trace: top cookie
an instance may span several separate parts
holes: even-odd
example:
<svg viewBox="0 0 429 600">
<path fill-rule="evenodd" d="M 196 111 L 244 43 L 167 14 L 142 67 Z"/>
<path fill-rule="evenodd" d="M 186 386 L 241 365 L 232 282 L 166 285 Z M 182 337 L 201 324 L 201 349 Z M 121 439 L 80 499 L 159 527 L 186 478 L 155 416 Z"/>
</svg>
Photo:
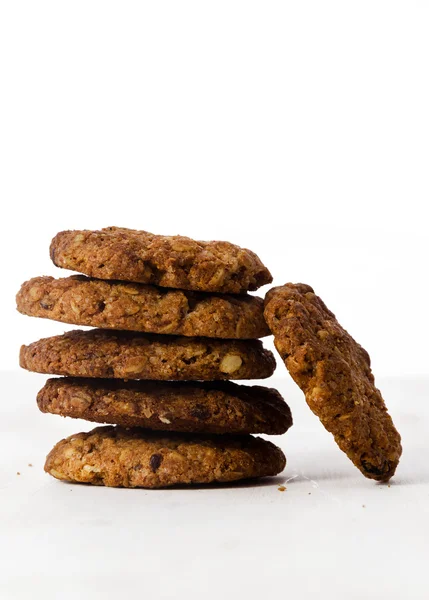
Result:
<svg viewBox="0 0 429 600">
<path fill-rule="evenodd" d="M 305 393 L 307 403 L 315 414 L 319 417 L 326 429 L 334 435 L 336 442 L 366 477 L 382 481 L 387 480 L 394 474 L 402 451 L 399 434 L 395 428 L 386 408 L 380 391 L 375 387 L 368 354 L 339 324 L 334 315 L 308 285 L 289 283 L 281 287 L 271 289 L 266 296 L 265 318 L 275 337 L 275 345 L 294 380 Z"/>
<path fill-rule="evenodd" d="M 64 231 L 57 234 L 52 241 L 50 248 L 51 257 L 55 265 L 80 272 L 89 276 L 101 279 L 128 281 L 155 284 L 159 286 L 199 291 L 230 293 L 243 293 L 250 290 L 254 290 L 272 281 L 272 276 L 255 253 L 230 243 L 217 241 L 203 242 L 180 236 L 167 236 L 155 235 L 147 232 L 115 227 L 110 227 L 97 231 Z"/>
</svg>

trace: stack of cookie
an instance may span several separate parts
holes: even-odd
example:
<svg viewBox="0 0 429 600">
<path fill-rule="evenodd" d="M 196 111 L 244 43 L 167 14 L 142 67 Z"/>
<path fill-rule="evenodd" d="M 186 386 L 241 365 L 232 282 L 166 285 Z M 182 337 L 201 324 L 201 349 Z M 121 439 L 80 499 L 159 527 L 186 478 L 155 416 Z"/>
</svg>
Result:
<svg viewBox="0 0 429 600">
<path fill-rule="evenodd" d="M 258 339 L 270 334 L 263 315 L 263 299 L 246 294 L 273 280 L 268 270 L 253 252 L 226 242 L 199 242 L 180 236 L 169 237 L 153 235 L 145 232 L 112 227 L 98 231 L 66 231 L 58 234 L 51 243 L 51 258 L 57 266 L 77 271 L 84 274 L 60 279 L 37 277 L 23 284 L 17 296 L 17 306 L 20 313 L 98 329 L 76 330 L 21 347 L 20 366 L 31 371 L 64 376 L 48 380 L 38 395 L 38 407 L 44 412 L 112 425 L 74 435 L 58 443 L 48 456 L 45 470 L 58 479 L 99 485 L 155 488 L 177 484 L 223 482 L 253 477 L 277 475 L 285 467 L 285 458 L 281 450 L 268 441 L 253 437 L 251 433 L 282 434 L 292 425 L 290 409 L 277 391 L 266 387 L 238 385 L 227 380 L 260 379 L 269 377 L 275 369 L 274 357 Z"/>
</svg>

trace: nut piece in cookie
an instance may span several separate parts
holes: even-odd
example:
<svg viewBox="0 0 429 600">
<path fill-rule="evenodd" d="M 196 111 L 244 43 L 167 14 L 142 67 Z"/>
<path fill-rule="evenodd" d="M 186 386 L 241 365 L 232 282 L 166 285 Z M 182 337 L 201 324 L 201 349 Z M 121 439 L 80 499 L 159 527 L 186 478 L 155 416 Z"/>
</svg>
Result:
<svg viewBox="0 0 429 600">
<path fill-rule="evenodd" d="M 272 435 L 285 433 L 293 423 L 289 407 L 277 391 L 266 387 L 238 385 L 231 382 L 189 382 L 125 381 L 119 380 L 75 378 L 54 378 L 48 380 L 37 396 L 37 403 L 42 412 L 102 423 L 116 424 L 131 427 L 142 427 L 153 430 L 176 431 L 223 434 L 228 433 L 240 434 L 261 433 Z"/>
<path fill-rule="evenodd" d="M 275 368 L 275 360 L 273 354 L 264 348 L 260 340 L 226 340 L 160 335 L 97 329 L 87 331 L 75 330 L 61 335 L 43 339 L 21 348 L 20 355 L 20 366 L 30 371 L 75 377 L 185 381 L 194 380 L 219 380 L 262 379 L 271 376 Z"/>
<path fill-rule="evenodd" d="M 156 287 L 151 285 L 122 282 L 105 281 L 79 276 L 72 276 L 67 278 L 55 279 L 51 277 L 36 277 L 24 283 L 16 297 L 17 307 L 20 312 L 27 315 L 55 320 L 66 323 L 103 328 L 165 334 L 233 339 L 255 339 L 271 334 L 263 316 L 263 299 L 246 294 L 240 295 L 229 295 L 211 294 Z"/>
<path fill-rule="evenodd" d="M 269 271 L 254 252 L 227 242 L 215 241 L 197 241 L 181 236 L 168 236 L 156 235 L 143 231 L 114 227 L 109 227 L 98 231 L 64 231 L 57 234 L 51 242 L 50 251 L 51 258 L 55 265 L 80 272 L 91 277 L 108 280 L 119 280 L 153 284 L 158 286 L 208 292 L 239 293 L 255 290 L 273 280 Z"/>
<path fill-rule="evenodd" d="M 401 439 L 388 413 L 380 392 L 375 386 L 368 353 L 341 327 L 334 315 L 308 285 L 289 283 L 283 286 L 271 289 L 265 299 L 265 318 L 275 338 L 275 345 L 291 375 L 305 394 L 306 400 L 312 411 L 319 417 L 325 428 L 333 434 L 338 445 L 366 477 L 384 482 L 393 476 L 402 452 Z"/>
<path fill-rule="evenodd" d="M 283 452 L 272 443 L 249 435 L 237 436 L 215 436 L 187 434 L 168 434 L 164 432 L 152 432 L 139 429 L 126 429 L 119 427 L 99 427 L 87 433 L 79 433 L 59 442 L 48 455 L 45 464 L 45 471 L 60 480 L 113 487 L 128 487 L 159 488 L 182 484 L 201 484 L 219 482 L 229 482 L 250 478 L 276 475 L 284 469 L 286 462 Z"/>
</svg>

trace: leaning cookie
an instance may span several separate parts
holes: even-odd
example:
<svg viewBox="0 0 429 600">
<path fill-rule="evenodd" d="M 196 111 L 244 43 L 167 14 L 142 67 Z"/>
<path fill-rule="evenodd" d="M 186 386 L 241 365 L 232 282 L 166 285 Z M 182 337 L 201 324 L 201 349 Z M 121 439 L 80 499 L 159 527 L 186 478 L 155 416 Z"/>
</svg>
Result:
<svg viewBox="0 0 429 600">
<path fill-rule="evenodd" d="M 284 469 L 286 462 L 283 452 L 270 442 L 250 436 L 207 436 L 183 434 L 169 434 L 117 427 L 99 427 L 87 433 L 79 433 L 59 442 L 48 455 L 44 470 L 59 480 L 113 487 L 128 487 L 159 488 L 182 484 L 198 484 L 231 482 L 243 479 L 276 475 Z"/>
<path fill-rule="evenodd" d="M 402 452 L 401 439 L 388 413 L 380 392 L 375 386 L 368 353 L 340 326 L 334 315 L 307 284 L 289 284 L 270 290 L 266 297 L 265 318 L 275 337 L 275 345 L 294 380 L 304 392 L 309 406 L 320 419 L 327 430 L 333 434 L 338 445 L 366 477 L 382 481 L 387 480 L 394 474 Z"/>
<path fill-rule="evenodd" d="M 114 424 L 131 427 L 142 427 L 153 430 L 226 434 L 224 433 L 244 434 L 249 433 L 284 434 L 292 424 L 291 411 L 277 390 L 259 386 L 247 386 L 226 382 L 158 382 L 150 381 L 128 382 L 124 381 L 74 378 L 55 378 L 48 380 L 37 396 L 37 403 L 42 412 L 102 423 Z"/>
<path fill-rule="evenodd" d="M 269 271 L 254 252 L 227 242 L 213 241 L 197 241 L 181 236 L 168 236 L 156 235 L 143 231 L 114 227 L 109 227 L 98 231 L 81 230 L 77 231 L 65 231 L 58 233 L 52 241 L 50 248 L 50 255 L 55 265 L 101 279 L 129 281 L 152 284 L 166 287 L 208 292 L 239 293 L 255 290 L 273 280 Z"/>
<path fill-rule="evenodd" d="M 79 276 L 57 279 L 51 277 L 36 277 L 24 283 L 16 296 L 17 308 L 21 313 L 31 316 L 40 317 L 77 325 L 165 334 L 235 339 L 250 339 L 259 338 L 271 334 L 263 316 L 263 299 L 248 295 L 217 295 L 162 288 L 140 284 L 105 281 Z"/>
<path fill-rule="evenodd" d="M 264 349 L 260 340 L 218 340 L 210 338 L 192 338 L 96 329 L 87 331 L 76 330 L 61 335 L 43 339 L 21 348 L 20 355 L 20 366 L 28 370 L 43 373 L 78 377 L 161 380 L 197 380 L 262 379 L 271 376 L 275 368 L 275 361 L 271 352 Z"/>
</svg>

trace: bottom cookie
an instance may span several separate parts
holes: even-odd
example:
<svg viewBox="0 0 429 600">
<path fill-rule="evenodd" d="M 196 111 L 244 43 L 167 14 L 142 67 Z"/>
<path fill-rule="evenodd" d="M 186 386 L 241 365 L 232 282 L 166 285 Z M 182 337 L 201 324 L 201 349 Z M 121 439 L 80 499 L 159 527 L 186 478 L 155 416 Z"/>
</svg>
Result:
<svg viewBox="0 0 429 600">
<path fill-rule="evenodd" d="M 131 487 L 158 488 L 184 484 L 201 484 L 219 482 L 230 482 L 242 479 L 276 475 L 284 469 L 286 462 L 283 452 L 272 443 L 250 435 L 233 436 L 227 435 L 217 436 L 211 435 L 169 434 L 138 429 L 128 429 L 117 426 L 97 427 L 90 432 L 76 434 L 57 443 L 47 457 L 44 470 L 59 480 L 113 487 Z"/>
</svg>

